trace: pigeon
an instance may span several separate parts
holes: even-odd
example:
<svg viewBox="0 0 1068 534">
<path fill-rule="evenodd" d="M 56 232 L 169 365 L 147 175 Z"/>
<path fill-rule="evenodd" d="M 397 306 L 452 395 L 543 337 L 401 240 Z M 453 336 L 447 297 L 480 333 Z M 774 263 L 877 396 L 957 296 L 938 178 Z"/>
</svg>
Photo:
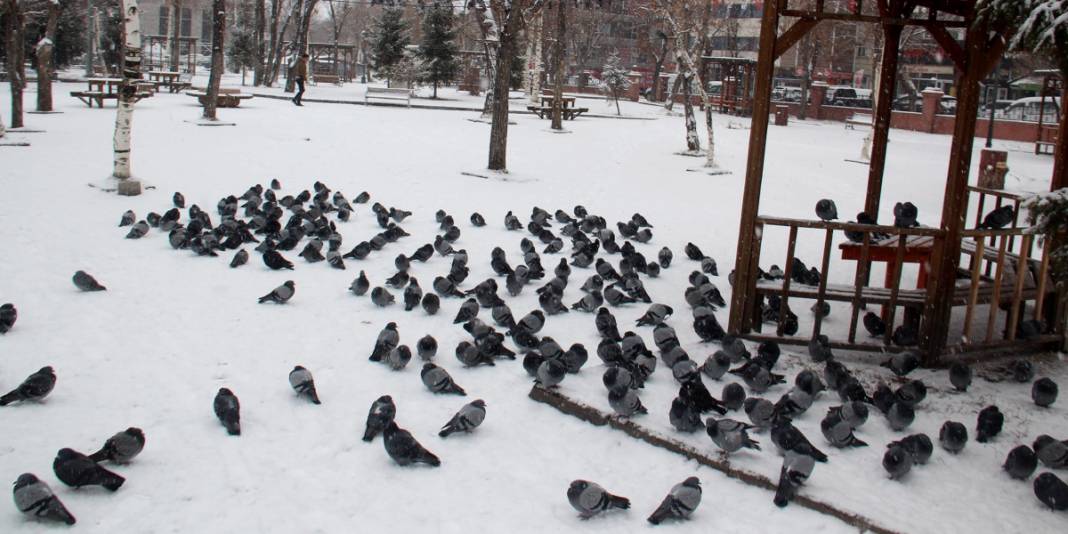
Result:
<svg viewBox="0 0 1068 534">
<path fill-rule="evenodd" d="M 849 424 L 851 428 L 855 429 L 860 427 L 866 422 L 869 412 L 866 404 L 859 401 L 851 401 L 828 409 L 828 415 L 834 414 Z"/>
<path fill-rule="evenodd" d="M 774 405 L 765 399 L 756 397 L 749 397 L 744 400 L 743 407 L 745 412 L 756 431 L 762 431 L 772 426 L 774 415 Z"/>
<path fill-rule="evenodd" d="M 295 292 L 295 285 L 292 280 L 288 280 L 281 285 L 277 287 L 269 293 L 259 298 L 259 303 L 272 302 L 278 304 L 285 304 L 291 299 Z"/>
<path fill-rule="evenodd" d="M 277 270 L 286 269 L 293 270 L 294 268 L 293 264 L 282 256 L 277 250 L 268 250 L 263 253 L 262 257 L 264 264 L 272 270 Z"/>
<path fill-rule="evenodd" d="M 600 291 L 596 290 L 592 290 L 583 296 L 579 301 L 572 304 L 571 309 L 588 313 L 593 313 L 597 311 L 605 301 Z"/>
<path fill-rule="evenodd" d="M 915 352 L 909 351 L 899 353 L 895 354 L 889 359 L 881 363 L 880 366 L 890 369 L 896 376 L 903 377 L 915 370 L 920 366 L 920 361 L 919 357 Z"/>
<path fill-rule="evenodd" d="M 350 291 L 359 296 L 366 294 L 370 287 L 370 283 L 366 276 L 365 272 L 361 270 L 357 278 L 352 283 L 349 288 Z"/>
<path fill-rule="evenodd" d="M 817 363 L 821 363 L 834 358 L 829 344 L 829 338 L 825 335 L 821 334 L 809 340 L 808 351 L 813 362 Z"/>
<path fill-rule="evenodd" d="M 568 374 L 576 374 L 588 360 L 588 352 L 583 344 L 575 343 L 564 353 L 563 360 L 567 368 Z"/>
<path fill-rule="evenodd" d="M 342 256 L 337 250 L 332 250 L 327 252 L 327 261 L 329 265 L 333 268 L 341 270 L 345 270 L 346 268 Z"/>
<path fill-rule="evenodd" d="M 19 511 L 37 518 L 64 522 L 68 525 L 74 525 L 76 520 L 46 483 L 30 473 L 24 473 L 18 477 L 14 484 L 13 491 L 14 502 Z"/>
<path fill-rule="evenodd" d="M 913 464 L 912 456 L 909 453 L 903 446 L 895 445 L 887 448 L 882 460 L 883 467 L 888 474 L 891 480 L 899 480 L 909 472 Z"/>
<path fill-rule="evenodd" d="M 885 335 L 886 331 L 886 325 L 880 316 L 872 312 L 867 312 L 863 318 L 863 325 L 871 337 L 881 337 Z"/>
<path fill-rule="evenodd" d="M 984 443 L 996 436 L 1001 432 L 1004 421 L 1004 416 L 995 405 L 991 405 L 980 411 L 977 421 L 976 436 L 976 442 Z"/>
<path fill-rule="evenodd" d="M 376 362 L 381 361 L 395 348 L 399 345 L 399 334 L 397 330 L 397 324 L 394 322 L 389 322 L 379 333 L 369 359 Z"/>
<path fill-rule="evenodd" d="M 605 287 L 603 294 L 604 299 L 610 306 L 617 307 L 636 302 L 637 300 L 620 290 L 617 285 L 613 284 Z"/>
<path fill-rule="evenodd" d="M 941 428 L 939 435 L 939 439 L 940 443 L 944 449 L 951 453 L 956 454 L 963 450 L 968 440 L 968 435 L 966 427 L 961 423 L 953 421 L 946 421 Z"/>
<path fill-rule="evenodd" d="M 39 401 L 46 397 L 54 388 L 56 380 L 55 372 L 51 366 L 45 366 L 30 375 L 17 387 L 13 390 L 0 397 L 0 406 L 6 406 L 17 401 Z"/>
<path fill-rule="evenodd" d="M 421 306 L 428 315 L 435 315 L 440 308 L 440 299 L 437 294 L 429 293 L 425 293 L 422 299 Z"/>
<path fill-rule="evenodd" d="M 317 394 L 313 378 L 310 372 L 302 366 L 298 365 L 289 373 L 289 382 L 291 386 L 298 395 L 307 399 L 314 404 L 322 404 Z"/>
<path fill-rule="evenodd" d="M 647 409 L 643 406 L 637 393 L 634 389 L 628 387 L 611 389 L 608 394 L 609 403 L 615 413 L 624 418 L 628 418 L 638 414 L 644 414 L 648 413 Z M 544 365 L 555 360 L 548 360 Z"/>
<path fill-rule="evenodd" d="M 466 392 L 458 385 L 454 382 L 452 378 L 446 370 L 432 363 L 428 362 L 424 364 L 420 373 L 422 382 L 431 392 L 439 394 L 457 394 L 462 396 L 466 396 Z"/>
<path fill-rule="evenodd" d="M 124 212 L 120 220 L 119 227 L 129 226 L 133 224 L 136 219 L 135 213 L 131 210 L 126 210 L 128 211 Z"/>
<path fill-rule="evenodd" d="M 933 452 L 933 444 L 928 436 L 922 433 L 910 435 L 902 439 L 888 444 L 887 447 L 899 446 L 903 448 L 908 452 L 912 459 L 914 464 L 925 465 L 930 458 Z"/>
<path fill-rule="evenodd" d="M 53 470 L 59 480 L 70 487 L 79 488 L 85 486 L 99 485 L 113 492 L 118 490 L 125 483 L 125 478 L 102 467 L 85 455 L 69 448 L 63 448 L 58 451 L 53 463 Z"/>
<path fill-rule="evenodd" d="M 412 355 L 410 348 L 406 345 L 400 345 L 391 350 L 386 358 L 386 362 L 392 370 L 397 371 L 403 369 L 410 362 Z"/>
<path fill-rule="evenodd" d="M 394 295 L 384 288 L 380 286 L 377 286 L 371 290 L 371 299 L 374 304 L 380 307 L 386 307 L 392 305 L 395 301 Z"/>
<path fill-rule="evenodd" d="M 391 423 L 392 423 L 396 414 L 396 407 L 390 395 L 383 395 L 374 401 L 369 410 L 365 427 L 365 431 L 362 440 L 366 442 L 370 442 Z"/>
<path fill-rule="evenodd" d="M 679 431 L 691 433 L 699 429 L 704 427 L 701 417 L 701 412 L 690 403 L 680 397 L 676 397 L 673 401 L 669 413 L 669 421 L 674 428 Z M 619 369 L 624 372 L 626 370 Z"/>
<path fill-rule="evenodd" d="M 321 253 L 322 241 L 315 240 L 308 243 L 299 255 L 301 257 L 310 263 L 316 263 L 326 259 Z"/>
<path fill-rule="evenodd" d="M 705 256 L 697 246 L 691 242 L 689 242 L 684 246 L 684 251 L 688 258 L 693 261 L 701 261 Z"/>
<path fill-rule="evenodd" d="M 790 451 L 799 454 L 805 454 L 811 456 L 817 461 L 822 463 L 827 462 L 828 458 L 824 453 L 812 445 L 802 432 L 798 429 L 786 418 L 781 417 L 777 417 L 773 422 L 771 430 L 771 437 L 772 441 L 780 451 L 784 453 Z"/>
<path fill-rule="evenodd" d="M 435 278 L 432 284 L 433 289 L 441 296 L 446 297 L 459 297 L 461 298 L 465 295 L 457 288 L 455 283 L 447 278 L 439 276 Z"/>
<path fill-rule="evenodd" d="M 385 280 L 385 285 L 398 289 L 403 289 L 410 279 L 409 273 L 405 271 L 399 271 Z"/>
<path fill-rule="evenodd" d="M 559 359 L 555 358 L 548 358 L 541 363 L 536 371 L 535 382 L 541 386 L 547 388 L 551 388 L 555 387 L 563 380 L 567 373 L 567 365 Z"/>
<path fill-rule="evenodd" d="M 461 305 L 455 318 L 452 324 L 458 324 L 465 323 L 476 317 L 480 311 L 480 307 L 476 299 L 470 298 Z"/>
<path fill-rule="evenodd" d="M 915 418 L 915 412 L 913 407 L 906 403 L 899 401 L 895 401 L 890 407 L 885 414 L 889 425 L 892 430 L 900 432 L 912 424 Z"/>
<path fill-rule="evenodd" d="M 600 336 L 605 339 L 618 342 L 622 339 L 618 329 L 617 323 L 615 318 L 605 306 L 598 309 L 595 321 L 596 328 Z"/>
<path fill-rule="evenodd" d="M 746 384 L 753 392 L 762 393 L 766 391 L 772 386 L 777 384 L 786 383 L 781 375 L 773 374 L 763 367 L 758 365 L 751 365 L 746 368 L 745 372 L 740 375 Z"/>
<path fill-rule="evenodd" d="M 579 512 L 581 518 L 587 519 L 614 508 L 626 510 L 630 508 L 630 501 L 626 498 L 610 494 L 603 488 L 595 483 L 582 480 L 574 480 L 569 486 L 567 493 L 568 501 L 574 509 Z"/>
<path fill-rule="evenodd" d="M 482 424 L 486 414 L 485 403 L 482 399 L 477 399 L 461 408 L 443 427 L 439 433 L 440 437 L 445 438 L 454 433 L 459 432 L 464 432 L 469 433 Z"/>
<path fill-rule="evenodd" d="M 5 334 L 12 329 L 17 319 L 17 310 L 12 303 L 6 303 L 0 306 L 0 334 Z"/>
<path fill-rule="evenodd" d="M 241 434 L 240 423 L 240 407 L 238 399 L 229 389 L 224 387 L 219 389 L 213 403 L 215 414 L 226 429 L 229 435 L 235 435 L 239 436 Z"/>
<path fill-rule="evenodd" d="M 1061 511 L 1068 510 L 1068 484 L 1052 473 L 1046 472 L 1037 477 L 1033 485 L 1036 498 L 1053 510 Z"/>
<path fill-rule="evenodd" d="M 483 216 L 477 212 L 471 213 L 470 220 L 471 224 L 476 227 L 482 227 L 486 225 L 486 222 Z"/>
<path fill-rule="evenodd" d="M 710 257 L 706 257 L 700 260 L 702 272 L 709 274 L 713 276 L 718 276 L 718 269 L 716 261 Z"/>
<path fill-rule="evenodd" d="M 822 199 L 817 202 L 815 209 L 816 214 L 822 221 L 832 221 L 838 219 L 838 214 L 836 206 L 833 200 L 827 199 Z"/>
<path fill-rule="evenodd" d="M 1033 442 L 1033 449 L 1041 462 L 1048 467 L 1058 469 L 1062 469 L 1068 467 L 1068 441 L 1059 441 L 1047 435 L 1041 435 Z"/>
<path fill-rule="evenodd" d="M 717 420 L 713 418 L 708 418 L 705 425 L 707 434 L 718 447 L 729 454 L 736 452 L 742 448 L 749 448 L 759 451 L 760 447 L 757 442 L 748 437 L 747 430 L 753 427 L 742 422 L 726 418 Z"/>
<path fill-rule="evenodd" d="M 1036 405 L 1046 408 L 1050 406 L 1056 401 L 1058 394 L 1058 386 L 1053 380 L 1047 377 L 1043 377 L 1033 383 L 1031 396 Z"/>
<path fill-rule="evenodd" d="M 383 441 L 386 452 L 398 465 L 407 466 L 416 463 L 423 463 L 435 467 L 441 464 L 439 458 L 427 450 L 406 430 L 399 428 L 395 421 L 389 421 L 383 433 Z"/>
<path fill-rule="evenodd" d="M 95 278 L 84 271 L 80 270 L 74 274 L 72 279 L 75 286 L 82 291 L 88 292 L 99 291 L 105 291 L 106 287 L 98 283 Z"/>
<path fill-rule="evenodd" d="M 896 203 L 893 209 L 895 219 L 894 226 L 901 228 L 909 228 L 918 226 L 917 218 L 918 212 L 917 207 L 910 202 Z"/>
<path fill-rule="evenodd" d="M 802 454 L 787 452 L 784 458 L 779 481 L 773 501 L 775 505 L 781 508 L 786 506 L 795 496 L 798 488 L 803 485 L 811 474 L 815 462 L 812 457 Z"/>
<path fill-rule="evenodd" d="M 419 339 L 416 345 L 416 351 L 420 358 L 425 361 L 431 361 L 436 354 L 438 346 L 436 339 L 429 334 Z"/>
<path fill-rule="evenodd" d="M 895 400 L 914 408 L 925 399 L 927 393 L 927 389 L 924 383 L 920 380 L 912 380 L 902 385 L 898 390 L 894 392 L 894 396 Z"/>
<path fill-rule="evenodd" d="M 403 296 L 405 311 L 410 311 L 416 307 L 421 303 L 423 297 L 423 293 L 417 279 L 413 277 L 410 280 L 409 285 L 404 289 Z"/>
<path fill-rule="evenodd" d="M 89 459 L 97 463 L 107 461 L 118 464 L 128 464 L 143 450 L 145 443 L 145 437 L 141 428 L 131 427 L 117 433 L 107 439 L 103 447 L 98 451 L 89 455 Z"/>
<path fill-rule="evenodd" d="M 146 221 L 142 220 L 133 225 L 125 237 L 127 239 L 139 239 L 144 236 L 149 232 L 150 226 Z"/>
<path fill-rule="evenodd" d="M 185 208 L 185 199 L 181 192 L 175 192 L 172 197 L 172 200 L 175 207 L 180 209 Z"/>
<path fill-rule="evenodd" d="M 853 433 L 854 429 L 850 422 L 844 419 L 839 412 L 830 411 L 820 423 L 821 430 L 826 440 L 832 445 L 839 448 L 852 447 L 863 447 L 868 444 L 858 439 Z"/>
<path fill-rule="evenodd" d="M 693 309 L 694 322 L 693 323 L 693 329 L 700 339 L 705 342 L 722 340 L 727 334 L 714 315 L 712 308 L 705 306 L 699 306 Z"/>
<path fill-rule="evenodd" d="M 700 369 L 703 374 L 714 380 L 719 380 L 728 371 L 731 364 L 731 358 L 727 353 L 721 350 L 717 350 L 714 354 L 708 357 L 702 365 Z"/>
<path fill-rule="evenodd" d="M 1033 366 L 1030 361 L 1024 360 L 1015 360 L 1009 364 L 1009 371 L 1015 381 L 1022 383 L 1030 382 L 1034 377 L 1035 371 Z"/>
<path fill-rule="evenodd" d="M 482 353 L 475 345 L 468 341 L 461 341 L 456 347 L 455 352 L 457 359 L 466 367 L 473 367 L 482 364 L 493 366 L 495 364 L 491 355 Z"/>
<path fill-rule="evenodd" d="M 247 251 L 242 248 L 236 253 L 229 264 L 231 268 L 235 268 L 243 265 L 247 263 L 249 259 L 249 255 Z"/>
<path fill-rule="evenodd" d="M 1012 223 L 1014 218 L 1015 212 L 1013 206 L 1006 205 L 995 209 L 985 215 L 983 221 L 978 227 L 981 229 L 1000 229 Z"/>
<path fill-rule="evenodd" d="M 647 518 L 648 522 L 654 525 L 658 525 L 666 519 L 687 520 L 700 504 L 702 496 L 702 490 L 699 479 L 695 477 L 689 477 L 682 482 L 673 486 L 669 493 L 654 512 Z"/>
<path fill-rule="evenodd" d="M 741 409 L 746 399 L 746 394 L 744 388 L 739 384 L 735 382 L 731 382 L 723 388 L 721 397 L 723 405 L 729 410 L 734 411 Z"/>
<path fill-rule="evenodd" d="M 1031 476 L 1037 468 L 1038 459 L 1034 451 L 1029 447 L 1025 445 L 1019 445 L 1010 451 L 1007 456 L 1006 460 L 1002 467 L 1012 478 L 1020 480 L 1025 480 Z"/>
<path fill-rule="evenodd" d="M 538 333 L 544 325 L 545 321 L 545 316 L 543 312 L 539 310 L 534 310 L 516 322 L 516 329 L 524 331 L 533 334 Z"/>
<path fill-rule="evenodd" d="M 950 382 L 957 391 L 966 392 L 972 380 L 972 370 L 968 365 L 960 362 L 956 362 L 949 368 L 949 376 Z"/>
</svg>

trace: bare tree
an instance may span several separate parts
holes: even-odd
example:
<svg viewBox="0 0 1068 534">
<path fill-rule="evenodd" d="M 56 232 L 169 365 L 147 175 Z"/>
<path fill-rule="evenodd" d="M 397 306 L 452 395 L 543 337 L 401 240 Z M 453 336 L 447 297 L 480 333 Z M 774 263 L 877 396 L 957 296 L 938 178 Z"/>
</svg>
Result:
<svg viewBox="0 0 1068 534">
<path fill-rule="evenodd" d="M 353 5 L 349 3 L 342 4 L 336 8 L 337 2 L 330 1 L 328 4 L 332 33 L 334 49 L 333 58 L 334 63 L 335 75 L 340 76 L 340 41 L 346 22 L 353 10 Z"/>
<path fill-rule="evenodd" d="M 19 0 L 5 0 L 4 4 L 5 18 L 7 22 L 5 29 L 6 38 L 6 49 L 7 69 L 11 93 L 11 128 L 18 128 L 23 126 L 23 93 L 25 85 L 24 52 L 22 32 L 24 21 L 22 10 Z"/>
<path fill-rule="evenodd" d="M 567 53 L 566 42 L 567 36 L 568 0 L 557 0 L 557 5 L 555 21 L 557 26 L 553 44 L 553 72 L 554 90 L 551 114 L 551 128 L 555 130 L 562 130 L 563 100 L 563 89 L 566 76 L 566 67 Z"/>
<path fill-rule="evenodd" d="M 140 24 L 140 13 L 137 0 L 122 0 L 123 14 L 122 76 L 123 80 L 118 100 L 114 138 L 114 161 L 113 176 L 120 180 L 119 194 L 140 194 L 140 184 L 128 180 L 131 176 L 131 144 L 133 111 L 136 100 L 136 87 L 133 83 L 140 78 L 142 48 Z M 122 185 L 128 181 L 134 184 L 132 188 Z"/>
<path fill-rule="evenodd" d="M 61 9 L 58 0 L 49 0 L 46 5 L 46 20 L 44 37 L 36 44 L 36 58 L 38 79 L 37 94 L 37 112 L 49 112 L 53 110 L 52 88 L 53 54 L 59 15 Z"/>
<path fill-rule="evenodd" d="M 266 26 L 266 0 L 252 0 L 255 2 L 254 19 L 254 35 L 255 65 L 253 71 L 253 86 L 259 86 L 263 84 L 266 62 L 266 44 L 265 40 Z"/>
<path fill-rule="evenodd" d="M 526 19 L 536 14 L 542 6 L 541 0 L 490 0 L 490 9 L 486 12 L 484 0 L 476 0 L 476 9 L 480 9 L 490 16 L 497 39 L 495 66 L 492 89 L 492 119 L 488 163 L 489 170 L 505 171 L 508 127 L 509 103 L 508 97 L 510 84 L 512 59 L 518 50 L 519 33 L 522 29 Z"/>
<path fill-rule="evenodd" d="M 224 68 L 224 40 L 226 25 L 226 9 L 225 0 L 213 0 L 213 11 L 212 60 L 206 99 L 203 114 L 204 119 L 217 120 L 217 106 L 219 89 Z"/>
<path fill-rule="evenodd" d="M 603 29 L 617 22 L 622 19 L 622 13 L 617 10 L 613 10 L 610 3 L 587 3 L 583 2 L 571 10 L 571 14 L 568 18 L 570 28 L 567 34 L 567 49 L 574 63 L 580 69 L 588 68 L 595 58 L 600 58 L 605 47 L 605 42 L 609 35 Z M 585 87 L 586 77 L 579 71 L 578 84 L 579 89 Z"/>
<path fill-rule="evenodd" d="M 298 0 L 294 5 L 294 11 L 297 15 L 297 20 L 296 33 L 291 50 L 295 57 L 307 52 L 308 48 L 308 36 L 311 22 L 319 0 Z M 288 74 L 284 92 L 293 92 L 295 89 L 295 82 L 293 76 Z"/>
</svg>

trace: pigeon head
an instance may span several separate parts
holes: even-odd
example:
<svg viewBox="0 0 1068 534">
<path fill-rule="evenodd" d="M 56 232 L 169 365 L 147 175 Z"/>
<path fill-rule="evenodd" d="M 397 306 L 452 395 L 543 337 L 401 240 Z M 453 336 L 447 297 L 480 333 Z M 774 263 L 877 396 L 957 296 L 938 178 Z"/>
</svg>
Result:
<svg viewBox="0 0 1068 534">
<path fill-rule="evenodd" d="M 38 482 L 39 480 L 34 474 L 30 473 L 25 473 L 20 475 L 14 483 L 14 489 L 18 489 Z"/>
<path fill-rule="evenodd" d="M 233 395 L 232 391 L 227 388 L 224 387 L 219 389 L 218 394 L 219 395 L 229 396 Z"/>
<path fill-rule="evenodd" d="M 486 404 L 484 400 L 480 399 L 474 400 L 476 401 L 471 402 L 471 405 L 476 406 L 480 408 L 485 408 Z"/>
<path fill-rule="evenodd" d="M 396 330 L 398 325 L 394 322 L 388 322 L 385 328 L 389 330 Z"/>
<path fill-rule="evenodd" d="M 287 280 L 283 285 L 291 290 L 295 288 L 295 283 L 291 280 Z"/>
<path fill-rule="evenodd" d="M 300 365 L 296 365 L 293 370 L 294 371 L 301 371 L 306 370 L 305 367 L 304 367 Z"/>
<path fill-rule="evenodd" d="M 579 493 L 583 491 L 590 486 L 588 481 L 582 480 L 576 480 L 570 483 L 569 489 L 569 493 L 574 492 Z"/>
<path fill-rule="evenodd" d="M 41 368 L 38 372 L 41 373 L 47 374 L 54 375 L 54 369 L 50 366 L 46 366 Z"/>
<path fill-rule="evenodd" d="M 700 480 L 696 477 L 688 477 L 683 483 L 684 486 L 695 488 L 700 488 Z"/>
<path fill-rule="evenodd" d="M 61 460 L 66 460 L 78 457 L 78 453 L 72 449 L 68 448 L 64 448 L 59 450 L 57 454 L 57 458 Z"/>
<path fill-rule="evenodd" d="M 136 438 L 141 441 L 144 441 L 144 434 L 141 428 L 134 427 L 130 427 L 124 432 L 131 436 Z"/>
</svg>

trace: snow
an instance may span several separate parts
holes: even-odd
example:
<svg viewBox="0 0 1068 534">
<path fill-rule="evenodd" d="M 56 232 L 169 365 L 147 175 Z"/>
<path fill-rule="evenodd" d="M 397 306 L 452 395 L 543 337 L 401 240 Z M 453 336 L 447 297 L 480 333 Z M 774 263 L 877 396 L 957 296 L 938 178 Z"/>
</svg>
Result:
<svg viewBox="0 0 1068 534">
<path fill-rule="evenodd" d="M 532 206 L 569 209 L 580 203 L 613 223 L 639 211 L 655 226 L 653 241 L 638 248 L 649 258 L 663 245 L 675 251 L 675 264 L 646 285 L 653 298 L 676 308 L 673 324 L 689 354 L 700 361 L 715 348 L 698 344 L 682 295 L 688 273 L 698 267 L 681 253 L 689 240 L 717 259 L 722 276 L 714 280 L 728 300 L 749 131 L 727 128 L 729 117 L 716 115 L 718 163 L 733 174 L 713 177 L 687 171 L 693 160 L 671 155 L 685 146 L 683 121 L 652 106 L 621 101 L 624 114 L 653 120 L 579 119 L 568 124 L 571 136 L 545 135 L 545 121 L 518 113 L 510 130 L 509 181 L 472 179 L 460 172 L 484 172 L 489 128 L 471 111 L 348 106 L 256 98 L 218 113 L 235 128 L 200 128 L 188 122 L 200 116 L 200 108 L 187 96 L 162 94 L 138 103 L 133 133 L 133 170 L 150 190 L 128 199 L 84 186 L 110 174 L 115 108 L 90 109 L 72 98 L 57 98 L 59 114 L 26 116 L 40 134 L 9 133 L 33 146 L 0 149 L 4 259 L 0 264 L 0 302 L 16 303 L 19 323 L 0 339 L 0 388 L 5 391 L 45 364 L 57 368 L 57 388 L 44 403 L 4 407 L 0 481 L 32 471 L 52 486 L 86 531 L 266 532 L 400 531 L 631 532 L 646 528 L 645 519 L 672 485 L 693 474 L 701 478 L 706 497 L 689 528 L 722 532 L 850 532 L 846 524 L 795 505 L 779 510 L 769 494 L 608 429 L 593 427 L 526 398 L 531 383 L 517 361 L 475 369 L 461 369 L 452 350 L 467 334 L 451 323 L 460 301 L 448 298 L 435 318 L 397 306 L 383 310 L 345 290 L 362 268 L 376 286 L 393 273 L 392 258 L 432 240 L 437 231 L 433 213 L 441 207 L 455 217 L 473 270 L 463 288 L 491 276 L 488 251 L 499 244 L 515 265 L 523 232 L 506 232 L 501 221 L 509 209 L 525 221 Z M 873 446 L 841 453 L 825 445 L 817 423 L 833 400 L 825 394 L 797 424 L 830 458 L 801 491 L 901 531 L 1048 532 L 1064 530 L 1065 515 L 1043 510 L 1027 484 L 1008 480 L 998 469 L 1008 450 L 1043 433 L 1068 439 L 1066 400 L 1040 411 L 1029 402 L 1029 385 L 977 381 L 967 396 L 948 392 L 944 374 L 920 371 L 931 390 L 910 430 L 933 436 L 948 417 L 973 429 L 977 409 L 995 401 L 1007 417 L 1005 433 L 989 446 L 973 442 L 956 458 L 937 447 L 929 465 L 916 468 L 902 483 L 887 481 L 878 461 L 887 440 L 900 438 L 874 413 L 858 435 Z M 402 226 L 413 234 L 362 262 L 349 260 L 346 272 L 304 263 L 293 251 L 294 272 L 272 273 L 256 257 L 237 270 L 228 269 L 229 254 L 213 260 L 173 251 L 157 229 L 136 242 L 115 226 L 124 210 L 164 212 L 175 190 L 213 214 L 217 199 L 274 178 L 293 195 L 319 179 L 351 199 L 366 189 L 375 201 L 415 212 Z M 842 215 L 861 211 L 867 167 L 843 161 L 855 155 L 865 133 L 815 121 L 792 121 L 788 128 L 770 128 L 762 213 L 808 219 L 818 198 L 834 198 Z M 938 221 L 949 137 L 893 130 L 881 218 L 888 218 L 896 200 L 913 200 L 923 221 Z M 147 448 L 133 464 L 115 469 L 129 481 L 115 494 L 65 488 L 50 471 L 53 454 L 64 446 L 91 453 L 109 435 L 132 425 L 146 430 Z M 416 361 L 399 373 L 365 361 L 380 328 L 396 320 L 405 344 L 431 332 L 439 342 L 438 360 L 469 393 L 469 397 L 433 396 L 421 385 Z M 379 442 L 359 441 L 370 402 L 388 392 L 398 404 L 398 422 L 444 461 L 437 470 L 393 466 Z M 564 380 L 561 391 L 606 410 L 592 316 L 576 313 L 550 318 L 544 331 L 565 346 L 581 341 L 592 354 L 585 370 Z M 633 510 L 581 522 L 564 497 L 568 484 L 581 477 L 632 499 Z M 1035 192 L 1048 188 L 1051 160 L 1022 143 L 995 143 L 1010 152 L 1009 189 Z M 714 453 L 707 436 L 679 436 L 669 428 L 665 411 L 676 388 L 661 369 L 641 395 L 651 412 L 640 423 Z M 488 418 L 474 434 L 441 440 L 435 433 L 462 405 L 478 397 L 487 400 Z M 223 385 L 242 400 L 243 436 L 229 438 L 210 412 L 213 395 Z M 323 406 L 297 400 L 285 378 L 296 363 L 314 373 Z M 735 456 L 732 463 L 776 478 L 779 461 L 765 433 L 757 435 L 765 452 Z M 347 248 L 379 231 L 365 204 L 340 229 Z M 258 305 L 255 299 L 287 279 L 296 281 L 296 296 L 286 306 Z M 0 509 L 0 532 L 45 532 L 8 506 Z M 449 265 L 437 256 L 412 268 L 425 290 Z M 93 273 L 109 291 L 79 294 L 69 280 L 78 268 Z M 517 316 L 538 307 L 533 285 L 508 302 Z M 1068 387 L 1064 362 L 1046 359 L 1038 372 Z M 575 302 L 588 271 L 575 269 L 564 301 Z M 867 385 L 886 371 L 848 360 Z M 780 365 L 792 379 L 808 359 L 786 355 Z M 614 310 L 622 326 L 632 325 L 645 306 Z M 309 98 L 331 90 L 359 99 L 352 84 L 343 88 L 309 87 Z M 467 221 L 472 210 L 484 214 L 489 226 L 475 229 Z M 764 250 L 785 250 L 768 229 Z M 57 83 L 56 95 L 83 88 L 82 84 Z M 814 248 L 801 248 L 801 257 L 812 264 Z M 549 270 L 563 255 L 543 255 Z M 724 384 L 707 381 L 716 396 Z M 652 347 L 650 329 L 638 330 Z"/>
</svg>

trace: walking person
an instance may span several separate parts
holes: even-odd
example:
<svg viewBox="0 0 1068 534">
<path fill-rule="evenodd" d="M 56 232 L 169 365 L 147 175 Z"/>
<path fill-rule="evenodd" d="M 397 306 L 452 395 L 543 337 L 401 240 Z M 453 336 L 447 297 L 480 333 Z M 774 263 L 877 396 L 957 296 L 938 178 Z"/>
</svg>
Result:
<svg viewBox="0 0 1068 534">
<path fill-rule="evenodd" d="M 302 97 L 305 91 L 305 82 L 307 77 L 309 56 L 307 53 L 302 53 L 293 68 L 294 80 L 297 87 L 297 92 L 292 100 L 295 105 L 302 106 Z"/>
</svg>

